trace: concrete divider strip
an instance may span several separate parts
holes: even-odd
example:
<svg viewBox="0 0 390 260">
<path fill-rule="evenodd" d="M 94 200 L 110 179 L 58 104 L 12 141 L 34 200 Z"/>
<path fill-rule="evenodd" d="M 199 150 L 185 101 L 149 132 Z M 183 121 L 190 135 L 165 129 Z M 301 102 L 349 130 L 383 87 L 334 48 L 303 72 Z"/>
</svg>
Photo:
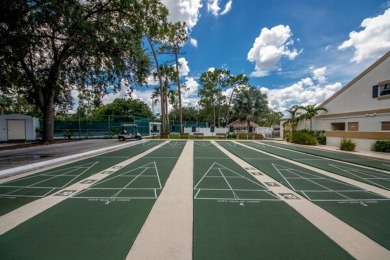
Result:
<svg viewBox="0 0 390 260">
<path fill-rule="evenodd" d="M 172 172 L 165 186 L 157 200 L 140 232 L 128 254 L 126 259 L 179 259 L 181 260 L 192 259 L 192 242 L 193 220 L 193 141 L 188 141 Z"/>
</svg>

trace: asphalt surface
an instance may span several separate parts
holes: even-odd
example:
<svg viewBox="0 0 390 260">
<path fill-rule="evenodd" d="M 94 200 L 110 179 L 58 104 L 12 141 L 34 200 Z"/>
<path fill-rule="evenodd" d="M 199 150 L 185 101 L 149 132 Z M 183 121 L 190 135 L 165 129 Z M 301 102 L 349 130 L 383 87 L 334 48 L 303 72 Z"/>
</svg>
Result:
<svg viewBox="0 0 390 260">
<path fill-rule="evenodd" d="M 133 140 L 128 140 L 124 142 L 119 142 L 118 139 L 91 139 L 87 140 L 81 140 L 44 145 L 28 146 L 24 148 L 20 148 L 18 144 L 18 148 L 12 149 L 14 144 L 0 144 L 0 171 L 12 168 L 50 160 L 76 154 L 95 150 L 103 148 L 113 147 L 121 144 L 133 142 Z"/>
</svg>

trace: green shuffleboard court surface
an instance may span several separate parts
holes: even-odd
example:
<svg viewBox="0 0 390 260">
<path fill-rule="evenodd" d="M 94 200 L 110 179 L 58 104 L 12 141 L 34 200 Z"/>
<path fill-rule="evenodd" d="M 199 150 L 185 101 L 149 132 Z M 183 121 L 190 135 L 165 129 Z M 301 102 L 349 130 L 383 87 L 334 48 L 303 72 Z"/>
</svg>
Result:
<svg viewBox="0 0 390 260">
<path fill-rule="evenodd" d="M 183 149 L 185 142 L 170 142 L 157 150 L 109 175 L 89 188 L 58 204 L 0 236 L 0 250 L 2 259 L 125 259 L 125 258 L 156 200 L 165 184 Z"/>
<path fill-rule="evenodd" d="M 345 163 L 341 161 L 336 161 L 318 156 L 300 152 L 298 151 L 290 150 L 271 145 L 267 143 L 251 142 L 246 142 L 244 144 L 266 152 L 270 153 L 308 165 L 330 172 L 363 182 L 372 185 L 385 189 L 390 190 L 390 171 L 386 172 L 380 170 L 363 168 L 358 165 L 352 165 L 349 163 Z"/>
<path fill-rule="evenodd" d="M 262 153 L 232 142 L 217 142 L 222 146 L 263 172 L 286 186 L 300 194 L 307 199 L 328 211 L 338 218 L 369 237 L 373 240 L 390 250 L 390 200 L 380 195 L 367 191 L 355 186 L 332 178 L 285 161 L 279 160 L 272 156 Z M 261 146 L 258 143 L 253 146 Z"/>
<path fill-rule="evenodd" d="M 384 160 L 378 159 L 374 159 L 356 155 L 352 154 L 336 152 L 321 150 L 309 147 L 303 147 L 301 146 L 284 144 L 276 142 L 266 142 L 274 146 L 281 147 L 288 149 L 302 152 L 310 154 L 328 158 L 338 160 L 349 162 L 361 165 L 390 171 L 390 162 Z"/>
<path fill-rule="evenodd" d="M 54 193 L 101 171 L 141 153 L 153 147 L 162 142 L 163 141 L 154 141 L 139 144 L 126 148 L 106 153 L 90 158 L 71 163 L 65 165 L 24 177 L 19 178 L 5 183 L 0 184 L 0 216 L 5 214 L 15 209 L 40 198 L 47 196 Z"/>
<path fill-rule="evenodd" d="M 248 172 L 229 158 L 210 142 L 197 140 L 194 144 L 194 212 L 193 259 L 200 259 L 347 259 L 351 259 L 352 257 L 293 209 L 268 190 L 266 186 L 259 182 Z"/>
</svg>

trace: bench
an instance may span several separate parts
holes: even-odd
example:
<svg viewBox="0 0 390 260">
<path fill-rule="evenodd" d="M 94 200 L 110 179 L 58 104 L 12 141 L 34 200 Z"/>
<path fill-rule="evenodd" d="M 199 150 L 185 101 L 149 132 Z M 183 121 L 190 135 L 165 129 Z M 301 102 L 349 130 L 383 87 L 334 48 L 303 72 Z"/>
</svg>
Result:
<svg viewBox="0 0 390 260">
<path fill-rule="evenodd" d="M 189 133 L 180 133 L 179 138 L 182 139 L 183 138 L 188 139 L 189 137 Z"/>
<path fill-rule="evenodd" d="M 253 134 L 252 137 L 253 140 L 263 140 L 264 138 L 265 137 L 261 134 Z"/>
<path fill-rule="evenodd" d="M 219 139 L 226 139 L 227 138 L 227 134 L 225 133 L 216 133 L 216 138 Z"/>
<path fill-rule="evenodd" d="M 237 133 L 236 135 L 237 139 L 243 139 L 247 140 L 248 138 L 248 137 L 247 133 Z"/>
<path fill-rule="evenodd" d="M 204 133 L 194 133 L 194 139 L 204 139 Z"/>
</svg>

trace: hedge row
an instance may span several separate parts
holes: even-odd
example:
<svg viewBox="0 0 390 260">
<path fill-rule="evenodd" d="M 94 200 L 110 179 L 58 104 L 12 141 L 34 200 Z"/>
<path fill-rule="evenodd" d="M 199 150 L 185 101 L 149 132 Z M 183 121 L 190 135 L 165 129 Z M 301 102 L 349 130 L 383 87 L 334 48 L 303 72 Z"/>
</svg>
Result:
<svg viewBox="0 0 390 260">
<path fill-rule="evenodd" d="M 390 152 L 390 140 L 384 140 L 382 141 L 377 141 L 375 144 L 375 150 L 379 152 Z"/>
</svg>

